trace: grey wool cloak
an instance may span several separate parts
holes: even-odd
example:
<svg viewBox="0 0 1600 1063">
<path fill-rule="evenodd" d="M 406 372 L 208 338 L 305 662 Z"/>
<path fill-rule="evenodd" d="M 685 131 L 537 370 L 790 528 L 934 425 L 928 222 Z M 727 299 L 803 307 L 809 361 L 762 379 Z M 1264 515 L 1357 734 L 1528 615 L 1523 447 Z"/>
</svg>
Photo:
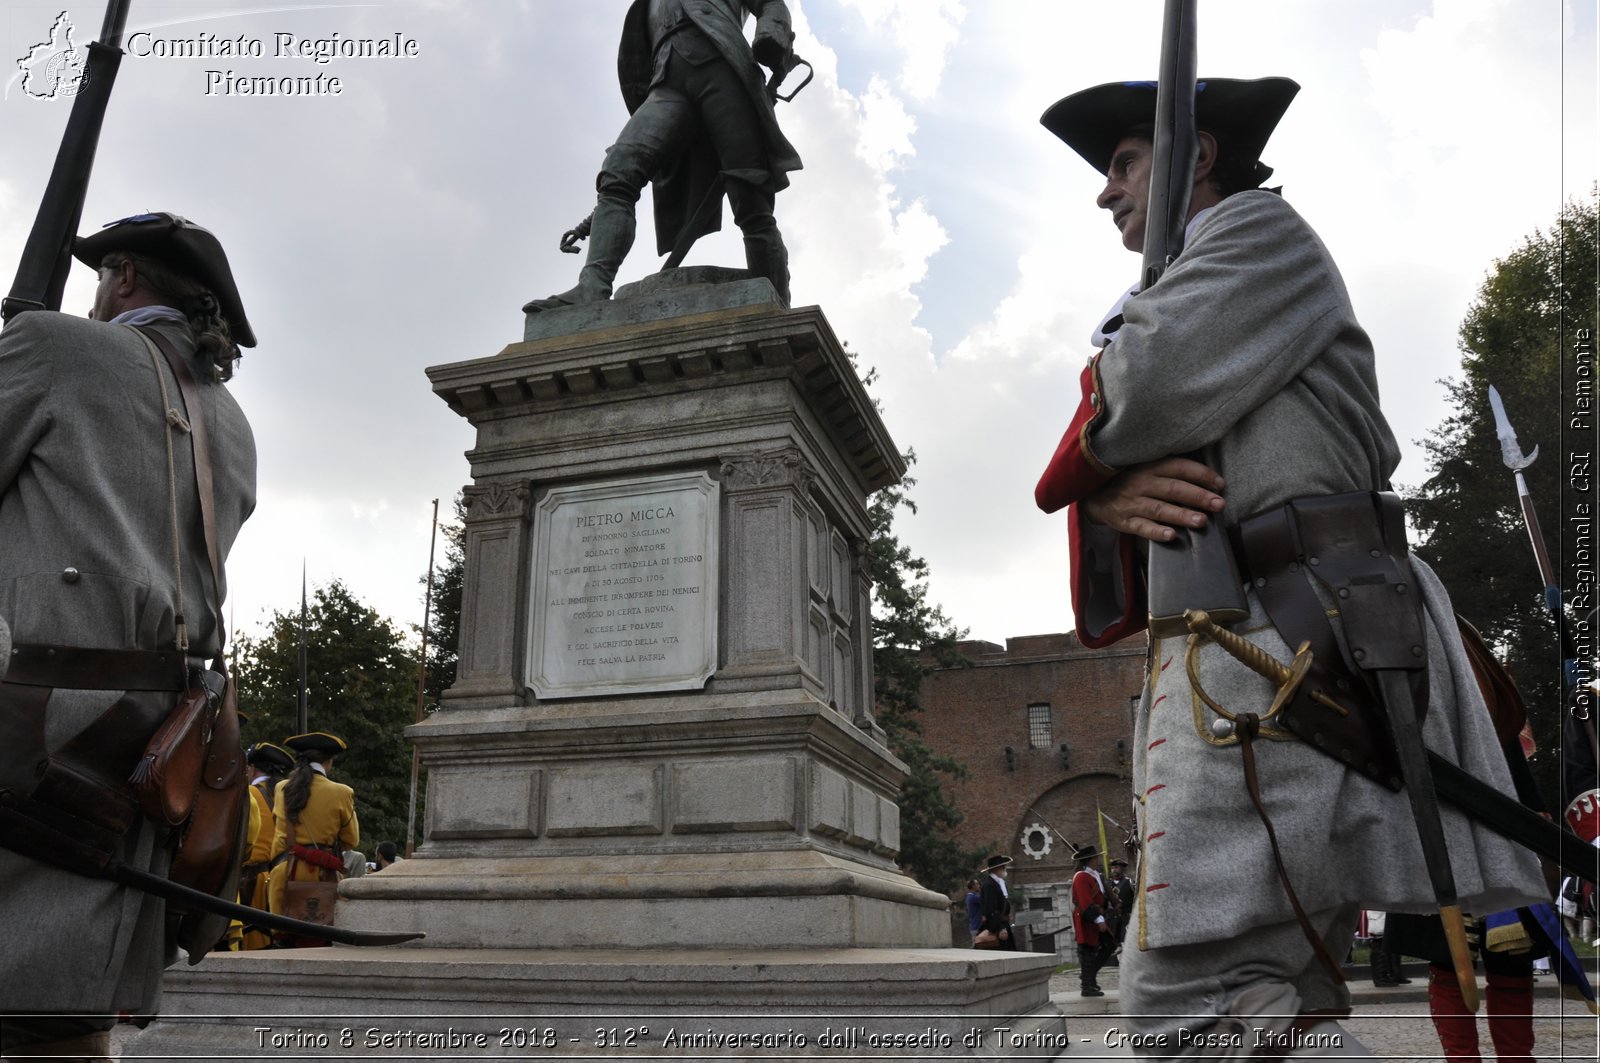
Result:
<svg viewBox="0 0 1600 1063">
<path fill-rule="evenodd" d="M 166 417 L 156 372 L 165 377 L 173 405 L 183 409 L 177 383 L 163 358 L 158 370 L 141 338 L 126 327 L 37 310 L 14 318 L 0 334 L 0 596 L 0 614 L 16 642 L 117 649 L 174 649 L 176 582 L 166 449 Z M 108 882 L 72 875 L 0 848 L 0 1011 L 150 1012 L 158 999 L 161 973 L 174 954 L 166 942 L 164 902 Z M 164 321 L 156 326 L 191 363 L 212 442 L 218 549 L 224 559 L 255 500 L 256 453 L 248 422 L 225 386 L 215 383 L 186 326 Z M 223 636 L 205 543 L 187 437 L 178 434 L 174 454 L 183 593 L 192 660 L 210 660 Z M 45 743 L 52 751 L 90 725 L 122 692 L 56 690 L 46 710 Z M 122 859 L 131 866 L 163 874 L 169 859 L 152 825 L 145 821 L 126 838 Z M 33 766 L 16 764 L 0 748 L 0 786 Z"/>
<path fill-rule="evenodd" d="M 1194 450 L 1226 479 L 1224 520 L 1230 523 L 1297 497 L 1387 489 L 1398 450 L 1379 406 L 1373 353 L 1330 254 L 1310 227 L 1276 194 L 1251 190 L 1228 197 L 1195 224 L 1188 246 L 1155 287 L 1126 301 L 1124 325 L 1098 360 L 1103 417 L 1089 435 L 1093 456 L 1113 470 Z M 1247 793 L 1237 740 L 1212 737 L 1213 712 L 1194 694 L 1184 663 L 1186 637 L 1157 640 L 1136 721 L 1134 779 L 1142 853 L 1136 903 L 1139 947 L 1150 948 L 1218 941 L 1294 920 L 1262 825 Z M 1354 906 L 1393 911 L 1435 910 L 1407 797 L 1380 787 L 1282 731 L 1256 743 L 1260 785 L 1300 901 L 1311 912 Z M 1430 683 L 1425 745 L 1509 795 L 1513 789 L 1487 713 L 1456 633 L 1448 595 L 1426 564 L 1412 556 L 1425 605 Z M 1444 825 L 1463 908 L 1482 915 L 1546 899 L 1535 857 L 1445 806 Z M 1208 642 L 1197 658 L 1201 685 L 1232 712 L 1265 712 L 1275 688 Z M 1292 656 L 1251 593 L 1251 618 L 1232 627 L 1283 662 Z"/>
</svg>

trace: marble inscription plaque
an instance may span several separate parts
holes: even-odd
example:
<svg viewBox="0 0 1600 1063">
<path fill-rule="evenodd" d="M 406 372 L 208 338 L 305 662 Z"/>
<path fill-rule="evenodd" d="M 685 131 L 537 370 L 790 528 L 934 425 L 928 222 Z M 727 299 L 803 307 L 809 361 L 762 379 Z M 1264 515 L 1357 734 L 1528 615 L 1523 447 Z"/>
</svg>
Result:
<svg viewBox="0 0 1600 1063">
<path fill-rule="evenodd" d="M 550 489 L 535 509 L 528 676 L 538 698 L 607 695 L 701 688 L 716 668 L 718 485 L 705 473 L 660 476 Z"/>
</svg>

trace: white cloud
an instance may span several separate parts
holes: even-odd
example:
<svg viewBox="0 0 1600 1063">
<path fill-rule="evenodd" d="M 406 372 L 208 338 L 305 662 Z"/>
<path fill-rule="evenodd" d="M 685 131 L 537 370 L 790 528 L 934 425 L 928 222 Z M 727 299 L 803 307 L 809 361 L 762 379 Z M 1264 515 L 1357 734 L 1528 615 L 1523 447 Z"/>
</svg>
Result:
<svg viewBox="0 0 1600 1063">
<path fill-rule="evenodd" d="M 876 171 L 885 175 L 905 158 L 914 154 L 913 139 L 917 124 L 906 110 L 901 100 L 893 94 L 884 79 L 874 76 L 858 103 L 861 116 L 857 132 L 857 153 Z"/>
<path fill-rule="evenodd" d="M 900 89 L 919 102 L 931 99 L 938 91 L 950 51 L 956 46 L 966 12 L 963 0 L 842 0 L 845 7 L 855 9 L 865 21 L 868 32 L 881 35 L 895 43 L 901 54 L 901 64 L 897 79 Z"/>
</svg>

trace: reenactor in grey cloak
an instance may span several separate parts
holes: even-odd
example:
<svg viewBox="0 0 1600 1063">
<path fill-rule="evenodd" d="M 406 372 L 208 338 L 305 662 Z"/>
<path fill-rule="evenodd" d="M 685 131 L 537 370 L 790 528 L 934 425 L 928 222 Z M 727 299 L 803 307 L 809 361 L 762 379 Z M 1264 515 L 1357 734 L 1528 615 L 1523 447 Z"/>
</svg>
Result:
<svg viewBox="0 0 1600 1063">
<path fill-rule="evenodd" d="M 577 285 L 568 291 L 529 302 L 523 310 L 535 312 L 610 298 L 614 278 L 635 239 L 635 206 L 647 182 L 653 185 L 658 252 L 664 255 L 720 228 L 720 180 L 743 238 L 749 274 L 769 279 L 785 306 L 789 298 L 787 252 L 773 215 L 776 193 L 789 185 L 788 172 L 802 168 L 798 154 L 781 132 L 758 62 L 780 73 L 792 62 L 793 35 L 788 8 L 781 0 L 634 0 L 626 15 L 618 59 L 619 83 L 631 117 L 607 153 L 599 175 L 588 255 Z M 757 17 L 753 43 L 746 43 L 742 27 L 748 13 Z"/>
<path fill-rule="evenodd" d="M 1142 573 L 1149 544 L 1216 520 L 1228 529 L 1246 586 L 1249 615 L 1231 630 L 1286 665 L 1302 637 L 1280 635 L 1285 612 L 1311 625 L 1326 667 L 1337 667 L 1351 627 L 1324 581 L 1331 567 L 1407 561 L 1397 508 L 1384 503 L 1399 451 L 1379 405 L 1373 351 L 1328 250 L 1282 196 L 1259 187 L 1271 172 L 1259 155 L 1299 86 L 1285 78 L 1202 81 L 1195 99 L 1200 138 L 1185 247 L 1152 289 L 1126 294 L 1094 336 L 1098 352 L 1081 377 L 1082 402 L 1035 492 L 1047 513 L 1071 505 L 1072 594 L 1079 638 L 1101 646 L 1145 627 Z M 1134 778 L 1142 855 L 1121 979 L 1122 1004 L 1149 1055 L 1365 1054 L 1334 1019 L 1349 1012 L 1350 996 L 1338 972 L 1362 908 L 1432 912 L 1439 903 L 1420 869 L 1424 860 L 1407 795 L 1342 762 L 1269 716 L 1279 685 L 1253 672 L 1211 638 L 1182 633 L 1150 640 L 1149 679 L 1136 717 Z M 1055 103 L 1041 121 L 1107 178 L 1096 204 L 1109 212 L 1126 248 L 1141 252 L 1148 209 L 1156 85 L 1137 81 L 1096 86 Z M 1411 555 L 1408 580 L 1421 633 L 1412 655 L 1426 661 L 1424 745 L 1509 795 L 1508 773 L 1460 641 L 1447 595 L 1425 563 Z M 1535 857 L 1446 806 L 1441 815 L 1459 900 L 1467 911 L 1488 913 L 1542 899 L 1544 890 Z M 1267 717 L 1246 745 L 1229 717 Z M 1342 540 L 1385 543 L 1352 559 L 1340 554 Z M 1260 811 L 1248 793 L 1246 749 L 1263 804 Z"/>
<path fill-rule="evenodd" d="M 104 842 L 126 866 L 164 877 L 173 833 L 128 810 L 125 784 L 152 733 L 173 707 L 177 691 L 151 688 L 154 651 L 179 651 L 179 615 L 186 621 L 188 664 L 204 668 L 221 648 L 223 588 L 214 585 L 191 448 L 181 431 L 169 451 L 169 427 L 203 417 L 209 436 L 215 540 L 221 564 L 255 502 L 256 452 L 249 424 L 225 386 L 242 345 L 255 345 L 223 249 L 211 233 L 171 214 L 147 214 L 123 220 L 77 241 L 73 253 L 100 275 L 90 320 L 41 309 L 19 314 L 0 333 L 0 624 L 10 626 L 14 653 L 0 685 L 0 844 L 10 846 L 29 818 L 55 823 L 88 845 Z M 118 1013 L 154 1014 L 164 967 L 175 960 L 172 920 L 162 900 L 112 882 L 71 874 L 0 846 L 0 1052 L 95 1059 L 108 1055 L 109 1030 Z M 196 382 L 197 410 L 184 405 L 174 370 L 136 328 L 146 328 L 171 347 Z"/>
</svg>

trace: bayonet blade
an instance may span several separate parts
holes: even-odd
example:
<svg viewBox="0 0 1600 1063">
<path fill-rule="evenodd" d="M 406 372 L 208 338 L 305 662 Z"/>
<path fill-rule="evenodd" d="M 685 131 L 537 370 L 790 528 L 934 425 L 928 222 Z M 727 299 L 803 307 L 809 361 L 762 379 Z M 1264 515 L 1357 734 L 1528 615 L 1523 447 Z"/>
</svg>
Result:
<svg viewBox="0 0 1600 1063">
<path fill-rule="evenodd" d="M 1496 433 L 1501 445 L 1503 460 L 1509 469 L 1517 473 L 1532 464 L 1538 454 L 1538 445 L 1535 446 L 1531 454 L 1524 456 L 1518 444 L 1516 434 L 1510 423 L 1499 393 L 1491 384 L 1488 388 L 1488 396 L 1496 427 Z"/>
</svg>

